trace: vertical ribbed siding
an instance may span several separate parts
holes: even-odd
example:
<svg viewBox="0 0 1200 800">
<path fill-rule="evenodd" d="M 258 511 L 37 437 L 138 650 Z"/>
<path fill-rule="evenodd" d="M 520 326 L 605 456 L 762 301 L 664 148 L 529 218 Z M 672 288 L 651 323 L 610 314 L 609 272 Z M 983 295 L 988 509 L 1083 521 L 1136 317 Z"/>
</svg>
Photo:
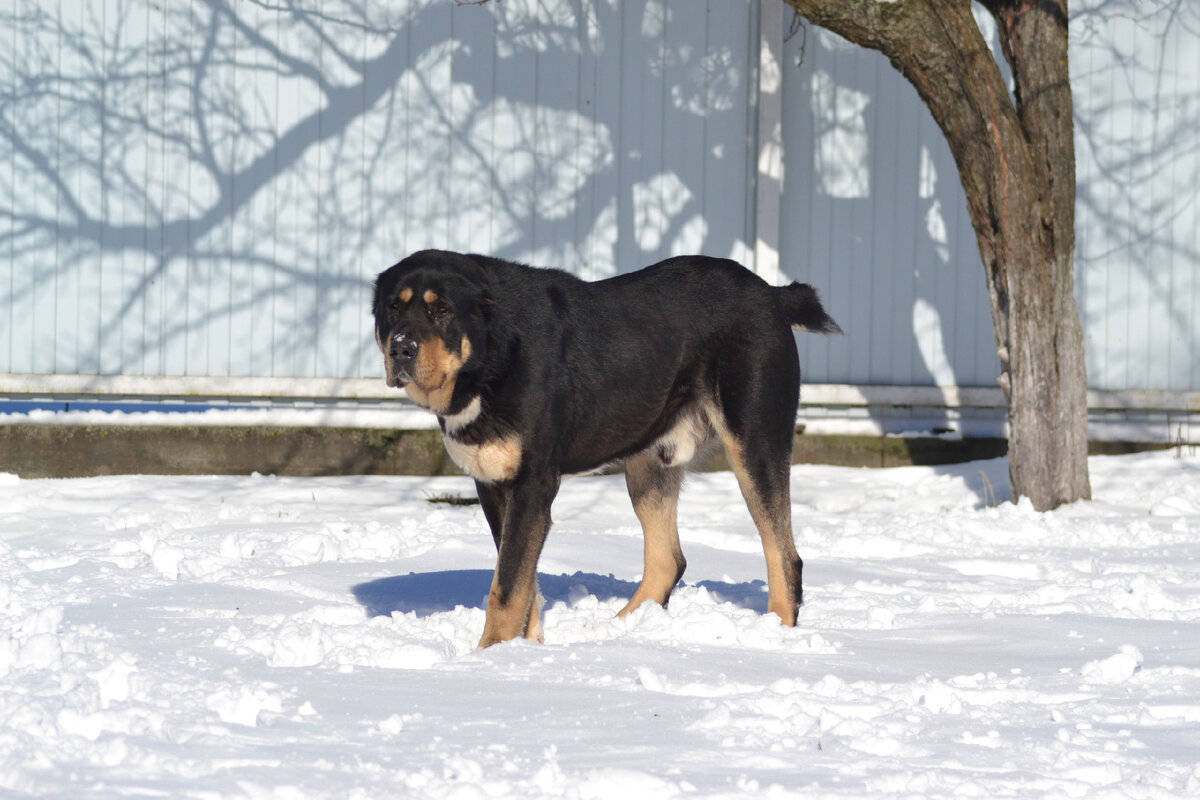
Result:
<svg viewBox="0 0 1200 800">
<path fill-rule="evenodd" d="M 687 251 L 752 260 L 756 227 L 758 5 L 750 2 L 647 0 L 625 3 L 512 0 L 469 8 L 438 0 L 390 4 L 313 0 L 285 7 L 181 0 L 1 0 L 0 142 L 0 372 L 150 375 L 352 377 L 377 374 L 367 310 L 371 280 L 379 270 L 421 246 L 483 251 L 600 278 Z M 813 382 L 992 385 L 998 370 L 982 273 L 956 170 L 939 131 L 907 83 L 882 59 L 810 27 L 784 44 L 782 117 L 785 165 L 779 237 L 781 271 L 818 287 L 847 336 L 799 338 L 806 380 Z M 1194 10 L 1116 8 L 1095 3 L 1074 8 L 1072 26 L 1079 172 L 1078 289 L 1095 389 L 1199 389 L 1200 229 L 1200 43 Z"/>
<path fill-rule="evenodd" d="M 845 337 L 799 339 L 807 381 L 912 385 L 993 385 L 998 371 L 982 269 L 956 169 L 943 137 L 910 85 L 877 54 L 858 48 L 811 26 L 785 43 L 784 104 L 785 173 L 781 239 L 781 266 L 787 276 L 815 284 L 846 332 Z"/>
<path fill-rule="evenodd" d="M 17 284 L 15 268 L 16 230 L 16 220 L 13 214 L 0 214 L 0 239 L 4 244 L 0 246 L 0 314 L 9 320 L 8 324 L 0 323 L 0 365 L 0 369 L 10 369 L 16 360 L 15 311 Z M 13 64 L 6 64 L 0 76 L 3 82 L 0 86 L 4 104 L 15 104 L 17 91 L 17 74 L 15 62 L 19 55 L 16 26 L 10 26 L 0 34 L 0 41 L 4 42 L 3 51 L 9 55 L 0 55 L 0 63 L 4 63 L 5 58 L 13 60 Z M 15 210 L 15 192 L 16 148 L 10 145 L 0 151 L 0 207 Z M 7 17 L 15 16 L 16 0 L 5 0 L 0 6 Z"/>
<path fill-rule="evenodd" d="M 1200 386 L 1200 328 L 1195 323 L 1200 287 L 1200 250 L 1195 233 L 1200 224 L 1200 154 L 1195 131 L 1200 128 L 1200 10 L 1194 4 L 1117 8 L 1092 1 L 1072 11 L 1072 77 L 1075 100 L 1077 159 L 1077 282 L 1088 350 L 1089 383 L 1095 388 L 1194 391 Z"/>
</svg>

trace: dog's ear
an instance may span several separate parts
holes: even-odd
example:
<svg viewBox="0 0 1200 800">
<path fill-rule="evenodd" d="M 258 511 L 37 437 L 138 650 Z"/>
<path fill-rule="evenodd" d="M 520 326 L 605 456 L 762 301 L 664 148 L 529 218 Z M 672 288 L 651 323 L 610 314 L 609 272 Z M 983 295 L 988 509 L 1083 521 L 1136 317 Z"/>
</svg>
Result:
<svg viewBox="0 0 1200 800">
<path fill-rule="evenodd" d="M 378 313 L 384 300 L 385 283 L 389 282 L 389 275 L 395 267 L 380 273 L 376 278 L 373 284 L 372 301 L 371 309 L 373 313 Z"/>
<path fill-rule="evenodd" d="M 493 264 L 499 260 L 493 257 L 477 254 L 466 254 L 462 257 L 471 264 L 472 279 L 482 286 L 490 286 L 493 270 Z"/>
<path fill-rule="evenodd" d="M 385 288 L 384 288 L 386 272 L 380 274 L 374 282 L 373 287 L 371 307 L 371 313 L 378 318 L 381 316 L 385 300 L 384 296 Z"/>
<path fill-rule="evenodd" d="M 490 326 L 495 324 L 499 310 L 499 306 L 489 292 L 484 291 L 477 300 L 477 305 L 486 323 Z"/>
<path fill-rule="evenodd" d="M 391 270 L 386 270 L 378 275 L 373 283 L 373 287 L 371 307 L 371 313 L 377 316 L 379 316 L 384 298 L 383 298 L 385 278 Z"/>
<path fill-rule="evenodd" d="M 493 271 L 490 267 L 497 259 L 477 254 L 468 254 L 464 256 L 473 266 L 471 279 L 479 292 L 476 301 L 485 318 L 491 321 L 497 306 L 494 295 Z"/>
</svg>

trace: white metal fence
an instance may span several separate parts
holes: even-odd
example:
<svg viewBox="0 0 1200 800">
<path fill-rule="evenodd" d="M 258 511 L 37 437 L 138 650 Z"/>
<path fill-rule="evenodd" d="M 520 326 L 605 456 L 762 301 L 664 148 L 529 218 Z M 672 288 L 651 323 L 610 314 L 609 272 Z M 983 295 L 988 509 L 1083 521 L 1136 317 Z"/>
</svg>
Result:
<svg viewBox="0 0 1200 800">
<path fill-rule="evenodd" d="M 994 386 L 997 366 L 981 267 L 953 161 L 917 95 L 883 59 L 806 25 L 788 36 L 793 14 L 776 0 L 510 0 L 463 8 L 448 0 L 305 0 L 282 5 L 236 0 L 5 0 L 0 12 L 0 392 L 39 386 L 97 392 L 133 383 L 151 393 L 288 384 L 315 395 L 379 376 L 367 308 L 372 276 L 410 251 L 429 246 L 486 252 L 600 278 L 685 251 L 734 257 L 772 279 L 802 279 L 817 285 L 847 336 L 801 339 L 805 379 L 811 383 L 948 387 Z M 1186 408 L 1200 392 L 1200 203 L 1200 7 L 1192 0 L 1091 0 L 1071 10 L 1078 162 L 1078 294 L 1087 337 L 1090 384 L 1098 390 L 1155 392 Z"/>
</svg>

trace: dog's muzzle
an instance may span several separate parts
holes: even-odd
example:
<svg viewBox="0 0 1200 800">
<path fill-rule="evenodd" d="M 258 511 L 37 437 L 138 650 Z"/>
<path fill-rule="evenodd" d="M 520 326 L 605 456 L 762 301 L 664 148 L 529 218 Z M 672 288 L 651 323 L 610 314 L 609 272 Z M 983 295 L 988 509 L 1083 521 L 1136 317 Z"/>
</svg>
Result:
<svg viewBox="0 0 1200 800">
<path fill-rule="evenodd" d="M 391 384 L 397 386 L 413 382 L 414 376 L 414 366 L 420 347 L 419 341 L 406 333 L 397 333 L 391 338 L 388 350 L 389 366 L 388 370 Z"/>
</svg>

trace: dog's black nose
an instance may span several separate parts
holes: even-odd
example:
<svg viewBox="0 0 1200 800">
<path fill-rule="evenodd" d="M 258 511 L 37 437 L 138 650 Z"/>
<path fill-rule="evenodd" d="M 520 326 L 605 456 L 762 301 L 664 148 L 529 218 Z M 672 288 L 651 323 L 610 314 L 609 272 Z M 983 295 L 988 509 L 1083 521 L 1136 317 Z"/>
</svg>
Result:
<svg viewBox="0 0 1200 800">
<path fill-rule="evenodd" d="M 391 346 L 389 350 L 389 355 L 393 358 L 407 361 L 411 361 L 415 359 L 419 350 L 419 341 L 406 334 L 397 334 L 391 341 Z"/>
</svg>

